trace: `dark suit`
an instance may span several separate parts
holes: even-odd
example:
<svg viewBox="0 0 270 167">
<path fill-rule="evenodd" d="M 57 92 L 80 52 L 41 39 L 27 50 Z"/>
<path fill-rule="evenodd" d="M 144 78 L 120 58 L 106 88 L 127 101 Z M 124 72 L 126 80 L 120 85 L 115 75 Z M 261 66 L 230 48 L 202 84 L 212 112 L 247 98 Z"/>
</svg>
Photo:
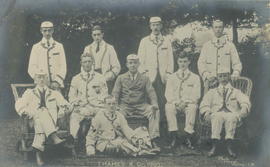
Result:
<svg viewBox="0 0 270 167">
<path fill-rule="evenodd" d="M 136 115 L 142 115 L 147 117 L 149 121 L 149 130 L 150 136 L 152 139 L 158 137 L 159 137 L 159 118 L 160 120 L 159 110 L 153 112 L 152 108 L 152 105 L 158 106 L 157 101 L 157 97 L 154 89 L 152 86 L 152 84 L 147 76 L 137 73 L 137 77 L 133 80 L 130 73 L 128 71 L 127 73 L 120 75 L 117 79 L 112 93 L 116 98 L 116 100 L 120 106 L 121 110 L 121 111 L 125 116 Z M 151 105 L 147 103 L 147 99 L 149 99 L 151 104 L 153 104 Z"/>
</svg>

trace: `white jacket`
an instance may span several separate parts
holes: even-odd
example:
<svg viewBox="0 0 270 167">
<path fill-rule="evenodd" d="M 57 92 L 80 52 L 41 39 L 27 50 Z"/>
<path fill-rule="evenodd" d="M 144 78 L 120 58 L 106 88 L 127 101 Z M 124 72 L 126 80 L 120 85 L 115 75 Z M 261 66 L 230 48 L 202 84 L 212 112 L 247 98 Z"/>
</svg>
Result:
<svg viewBox="0 0 270 167">
<path fill-rule="evenodd" d="M 30 76 L 34 79 L 36 72 L 43 70 L 48 76 L 51 82 L 52 81 L 56 81 L 61 85 L 59 86 L 64 87 L 64 83 L 63 82 L 66 76 L 66 69 L 67 71 L 66 63 L 66 59 L 64 49 L 62 44 L 52 39 L 50 41 L 50 47 L 47 47 L 46 40 L 42 39 L 43 40 L 33 45 L 30 56 L 28 68 L 28 72 Z"/>
<path fill-rule="evenodd" d="M 84 48 L 84 53 L 90 53 L 94 56 L 95 62 L 95 69 L 100 68 L 104 77 L 105 77 L 107 82 L 108 81 L 115 79 L 119 73 L 121 69 L 120 63 L 119 63 L 117 55 L 115 50 L 113 46 L 109 44 L 104 41 L 102 41 L 100 45 L 100 49 L 99 52 L 96 53 L 96 45 L 94 42 Z"/>
<path fill-rule="evenodd" d="M 217 43 L 217 38 L 212 39 L 212 40 L 205 43 L 202 48 L 199 59 L 198 60 L 198 68 L 200 75 L 203 79 L 204 81 L 212 77 L 216 77 L 218 72 L 223 69 L 229 69 L 234 76 L 238 76 L 241 74 L 242 68 L 242 64 L 239 58 L 239 56 L 234 44 L 225 39 L 225 37 L 223 37 L 219 39 L 220 41 L 221 42 Z"/>
<path fill-rule="evenodd" d="M 162 82 L 165 83 L 167 75 L 172 74 L 174 69 L 174 61 L 171 43 L 169 39 L 161 35 L 159 37 L 159 43 L 155 43 L 155 38 L 153 34 L 150 35 L 145 37 L 141 40 L 138 51 L 138 55 L 140 60 L 139 72 L 144 73 L 149 77 L 151 82 L 155 82 L 154 81 L 157 75 L 158 70 L 158 68 L 160 73 Z"/>
<path fill-rule="evenodd" d="M 170 76 L 169 77 L 166 86 L 165 95 L 167 102 L 167 103 L 172 104 L 178 103 L 179 101 L 183 101 L 189 103 L 194 103 L 196 106 L 201 95 L 201 87 L 200 80 L 199 76 L 195 74 L 188 70 L 187 69 L 184 73 L 184 78 L 182 78 L 181 74 L 182 74 L 180 70 L 177 71 Z"/>
</svg>

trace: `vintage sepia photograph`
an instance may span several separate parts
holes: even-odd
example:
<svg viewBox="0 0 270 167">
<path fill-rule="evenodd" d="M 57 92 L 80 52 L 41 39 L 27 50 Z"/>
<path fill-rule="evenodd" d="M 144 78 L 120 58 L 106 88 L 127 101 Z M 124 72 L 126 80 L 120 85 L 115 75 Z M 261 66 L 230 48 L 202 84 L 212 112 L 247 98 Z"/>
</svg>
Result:
<svg viewBox="0 0 270 167">
<path fill-rule="evenodd" d="M 0 167 L 28 167 L 37 166 L 60 167 L 86 166 L 93 167 L 270 167 L 270 0 L 94 0 L 0 0 Z"/>
</svg>

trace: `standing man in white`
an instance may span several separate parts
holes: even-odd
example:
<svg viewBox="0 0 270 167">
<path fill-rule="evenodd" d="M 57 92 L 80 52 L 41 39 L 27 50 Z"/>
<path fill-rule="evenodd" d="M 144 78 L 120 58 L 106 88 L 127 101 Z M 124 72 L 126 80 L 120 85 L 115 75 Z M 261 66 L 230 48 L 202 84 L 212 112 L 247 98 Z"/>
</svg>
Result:
<svg viewBox="0 0 270 167">
<path fill-rule="evenodd" d="M 121 67 L 118 59 L 117 54 L 113 46 L 104 41 L 103 37 L 104 33 L 101 27 L 97 25 L 97 26 L 93 26 L 92 33 L 93 42 L 84 48 L 84 53 L 88 53 L 93 56 L 95 60 L 95 64 L 94 67 L 95 71 L 103 75 L 106 79 L 108 88 L 108 91 L 110 94 L 113 88 L 114 82 L 119 73 L 121 69 Z"/>
<path fill-rule="evenodd" d="M 230 70 L 231 77 L 234 78 L 240 76 L 242 69 L 242 64 L 235 46 L 232 42 L 228 41 L 223 33 L 224 27 L 224 23 L 220 20 L 214 20 L 212 26 L 215 37 L 211 40 L 205 43 L 202 48 L 199 59 L 198 60 L 198 68 L 200 75 L 202 78 L 205 84 L 209 84 L 209 87 L 213 87 L 212 86 L 215 82 L 217 78 L 217 73 L 219 73 L 221 68 L 225 68 Z"/>
<path fill-rule="evenodd" d="M 43 36 L 42 40 L 39 42 L 33 45 L 30 56 L 28 70 L 29 75 L 34 79 L 35 73 L 40 70 L 44 70 L 47 75 L 49 80 L 49 87 L 55 90 L 60 90 L 60 88 L 64 88 L 64 80 L 66 76 L 66 69 L 67 71 L 66 63 L 66 59 L 64 49 L 62 44 L 54 40 L 52 36 L 54 31 L 54 27 L 52 22 L 46 21 L 42 22 L 40 30 Z"/>
<path fill-rule="evenodd" d="M 160 110 L 161 117 L 161 121 L 166 121 L 164 108 L 166 101 L 164 94 L 165 92 L 165 87 L 166 81 L 169 75 L 173 73 L 174 67 L 174 61 L 171 43 L 170 40 L 161 34 L 162 24 L 160 17 L 150 17 L 150 24 L 151 34 L 143 38 L 140 42 L 138 53 L 141 65 L 139 67 L 139 72 L 148 76 L 153 85 L 158 98 L 158 102 Z"/>
</svg>

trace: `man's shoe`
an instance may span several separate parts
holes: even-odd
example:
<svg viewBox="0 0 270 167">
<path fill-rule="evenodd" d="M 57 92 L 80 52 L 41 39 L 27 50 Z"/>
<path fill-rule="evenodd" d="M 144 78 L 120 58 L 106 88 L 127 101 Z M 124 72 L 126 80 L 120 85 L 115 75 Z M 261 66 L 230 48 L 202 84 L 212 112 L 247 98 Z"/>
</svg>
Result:
<svg viewBox="0 0 270 167">
<path fill-rule="evenodd" d="M 212 141 L 212 147 L 210 151 L 209 151 L 207 156 L 210 157 L 212 157 L 216 155 L 216 149 L 218 140 L 214 139 Z"/>
<path fill-rule="evenodd" d="M 156 140 L 158 139 L 153 139 L 152 142 L 152 147 L 153 145 L 152 151 L 154 152 L 158 152 L 156 153 L 160 152 L 160 148 L 157 143 Z"/>
<path fill-rule="evenodd" d="M 66 141 L 64 140 L 59 138 L 56 133 L 54 133 L 50 135 L 51 140 L 52 138 L 52 143 L 55 145 L 61 144 Z"/>
<path fill-rule="evenodd" d="M 232 142 L 234 142 L 230 139 L 228 139 L 227 142 L 227 150 L 229 154 L 230 157 L 235 159 L 236 157 L 237 159 L 237 156 L 235 152 L 233 151 L 232 146 Z"/>
<path fill-rule="evenodd" d="M 43 166 L 44 164 L 44 162 L 42 158 L 42 152 L 41 151 L 37 151 L 36 154 L 36 161 L 38 166 Z"/>
<path fill-rule="evenodd" d="M 192 150 L 196 149 L 195 148 L 192 143 L 190 139 L 188 137 L 186 140 L 187 149 L 188 148 Z"/>
</svg>

